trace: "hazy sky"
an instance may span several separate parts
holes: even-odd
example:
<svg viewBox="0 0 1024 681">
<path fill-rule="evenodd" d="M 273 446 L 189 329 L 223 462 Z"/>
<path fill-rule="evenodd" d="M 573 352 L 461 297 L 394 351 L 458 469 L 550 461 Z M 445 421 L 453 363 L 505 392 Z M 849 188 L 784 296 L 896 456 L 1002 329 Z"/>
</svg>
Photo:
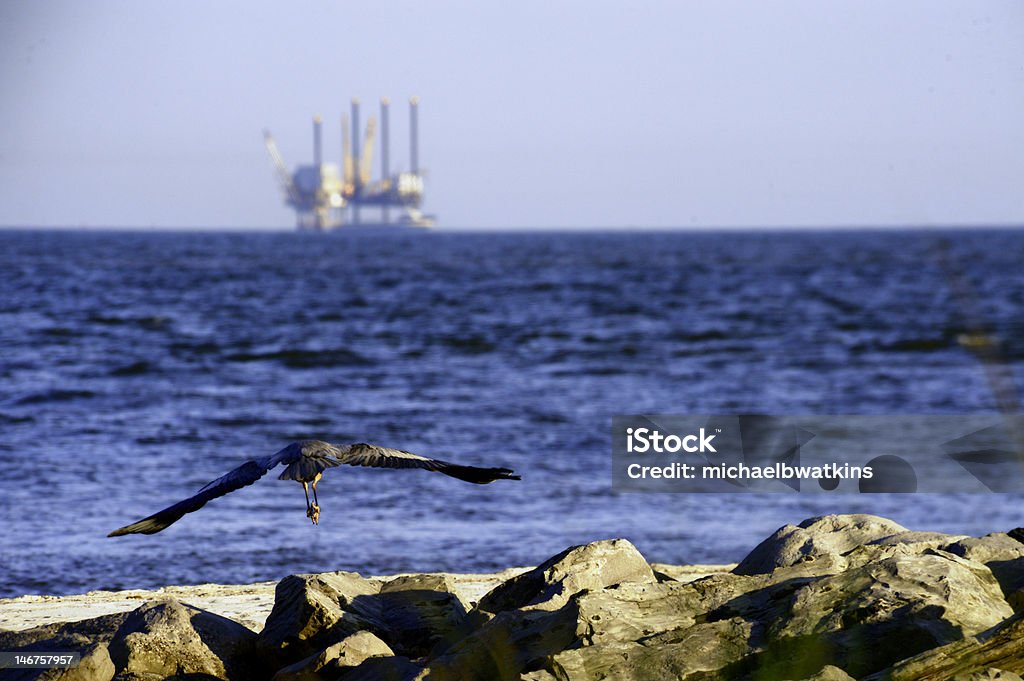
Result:
<svg viewBox="0 0 1024 681">
<path fill-rule="evenodd" d="M 823 225 L 1024 223 L 1024 3 L 972 1 L 642 2 L 558 1 L 532 2 L 176 2 L 8 0 L 0 5 L 0 225 L 289 227 L 295 219 L 284 204 L 262 141 L 262 128 L 271 129 L 289 166 L 311 162 L 311 115 L 324 115 L 326 160 L 340 157 L 339 118 L 353 95 L 362 98 L 364 121 L 383 94 L 392 97 L 392 168 L 408 167 L 406 98 L 421 96 L 421 164 L 429 170 L 425 208 L 449 227 Z"/>
</svg>

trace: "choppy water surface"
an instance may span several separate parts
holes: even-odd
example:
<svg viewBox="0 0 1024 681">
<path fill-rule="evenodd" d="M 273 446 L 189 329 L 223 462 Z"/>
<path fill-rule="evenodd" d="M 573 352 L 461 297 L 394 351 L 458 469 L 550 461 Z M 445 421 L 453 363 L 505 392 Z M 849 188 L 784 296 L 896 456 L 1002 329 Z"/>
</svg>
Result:
<svg viewBox="0 0 1024 681">
<path fill-rule="evenodd" d="M 1021 382 L 1024 353 L 1024 231 L 638 234 L 435 234 L 350 238 L 291 234 L 0 232 L 0 532 L 0 596 L 213 581 L 226 583 L 278 579 L 289 573 L 343 569 L 379 574 L 407 570 L 486 570 L 538 561 L 571 544 L 615 536 L 629 537 L 652 560 L 681 563 L 734 561 L 777 526 L 819 513 L 865 511 L 887 515 L 913 528 L 982 533 L 1023 525 L 1019 496 L 616 495 L 610 491 L 610 417 L 618 413 L 914 414 L 996 412 L 992 373 L 967 346 L 980 329 L 995 338 L 1002 381 Z M 370 441 L 465 463 L 514 467 L 524 481 L 479 487 L 420 471 L 334 470 L 321 483 L 322 525 L 310 526 L 300 486 L 274 476 L 217 501 L 157 535 L 106 539 L 106 532 L 185 497 L 250 456 L 270 454 L 292 440 L 311 436 L 337 442 Z"/>
</svg>

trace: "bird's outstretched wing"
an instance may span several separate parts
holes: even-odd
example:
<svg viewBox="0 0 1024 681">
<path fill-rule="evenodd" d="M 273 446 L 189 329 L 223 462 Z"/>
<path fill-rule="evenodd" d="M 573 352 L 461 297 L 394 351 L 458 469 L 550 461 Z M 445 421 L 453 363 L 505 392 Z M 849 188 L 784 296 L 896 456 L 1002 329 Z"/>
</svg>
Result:
<svg viewBox="0 0 1024 681">
<path fill-rule="evenodd" d="M 273 455 L 248 461 L 225 475 L 209 483 L 192 496 L 150 516 L 112 532 L 108 536 L 112 537 L 135 533 L 152 534 L 161 531 L 188 513 L 198 510 L 211 500 L 256 482 L 271 469 L 281 464 L 288 465 L 280 479 L 310 481 L 325 469 L 343 464 L 389 468 L 417 468 L 439 472 L 469 482 L 482 484 L 501 479 L 521 479 L 508 468 L 485 468 L 459 465 L 406 452 L 362 443 L 343 446 L 337 446 L 314 440 L 294 442 Z"/>
<path fill-rule="evenodd" d="M 161 531 L 188 513 L 199 509 L 211 500 L 252 484 L 265 475 L 271 466 L 265 464 L 272 462 L 272 456 L 258 461 L 250 460 L 221 477 L 204 486 L 197 494 L 136 522 L 111 532 L 108 537 L 117 536 L 134 533 L 151 534 Z M 278 465 L 275 460 L 272 465 Z"/>
<path fill-rule="evenodd" d="M 415 468 L 438 472 L 470 483 L 485 484 L 501 479 L 520 480 L 520 476 L 514 474 L 512 470 L 507 468 L 487 468 L 459 465 L 436 459 L 432 459 L 401 450 L 387 448 L 365 443 L 359 443 L 338 447 L 338 452 L 333 455 L 341 463 L 357 466 L 388 468 Z"/>
</svg>

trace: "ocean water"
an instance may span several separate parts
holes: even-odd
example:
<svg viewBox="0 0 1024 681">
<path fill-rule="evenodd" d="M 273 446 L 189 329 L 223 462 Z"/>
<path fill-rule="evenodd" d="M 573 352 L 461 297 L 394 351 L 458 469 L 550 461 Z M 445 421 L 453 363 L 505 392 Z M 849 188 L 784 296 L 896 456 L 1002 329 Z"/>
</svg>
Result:
<svg viewBox="0 0 1024 681">
<path fill-rule="evenodd" d="M 653 562 L 733 562 L 782 524 L 830 512 L 874 512 L 914 528 L 981 534 L 1024 525 L 1020 495 L 739 495 L 619 494 L 611 492 L 610 417 L 624 413 L 902 414 L 994 413 L 1015 407 L 1016 386 L 1024 379 L 1024 231 L 951 231 L 419 234 L 357 238 L 297 234 L 181 233 L 10 230 L 0 237 L 0 596 L 199 583 L 275 580 L 295 572 L 354 570 L 370 575 L 412 570 L 481 571 L 535 563 L 574 543 L 626 536 Z M 461 463 L 515 468 L 524 480 L 478 487 L 426 472 L 336 468 L 320 483 L 321 525 L 308 523 L 302 489 L 271 474 L 255 485 L 218 499 L 157 535 L 107 538 L 106 533 L 181 499 L 250 457 L 266 455 L 299 438 L 379 443 Z M 984 357 L 969 342 L 981 334 L 996 341 Z"/>
</svg>

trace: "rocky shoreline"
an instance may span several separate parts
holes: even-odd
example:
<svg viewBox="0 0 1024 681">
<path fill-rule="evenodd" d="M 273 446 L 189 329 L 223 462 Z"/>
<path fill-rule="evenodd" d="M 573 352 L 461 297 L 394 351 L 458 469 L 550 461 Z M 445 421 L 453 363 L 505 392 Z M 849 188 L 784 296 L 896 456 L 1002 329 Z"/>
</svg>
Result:
<svg viewBox="0 0 1024 681">
<path fill-rule="evenodd" d="M 344 681 L 466 680 L 589 681 L 593 679 L 687 680 L 766 679 L 820 680 L 1019 679 L 1024 665 L 1024 545 L 1017 530 L 978 538 L 910 531 L 889 520 L 867 514 L 814 518 L 778 529 L 735 566 L 674 566 L 649 564 L 630 542 L 617 538 L 570 548 L 535 568 L 517 568 L 490 575 L 414 574 L 367 578 L 348 572 L 288 576 L 275 585 L 169 587 L 158 591 L 102 592 L 61 598 L 34 597 L 0 600 L 0 651 L 79 651 L 82 664 L 70 670 L 0 670 L 0 679 L 64 679 L 146 681 L 167 678 L 299 681 L 325 679 Z"/>
</svg>

